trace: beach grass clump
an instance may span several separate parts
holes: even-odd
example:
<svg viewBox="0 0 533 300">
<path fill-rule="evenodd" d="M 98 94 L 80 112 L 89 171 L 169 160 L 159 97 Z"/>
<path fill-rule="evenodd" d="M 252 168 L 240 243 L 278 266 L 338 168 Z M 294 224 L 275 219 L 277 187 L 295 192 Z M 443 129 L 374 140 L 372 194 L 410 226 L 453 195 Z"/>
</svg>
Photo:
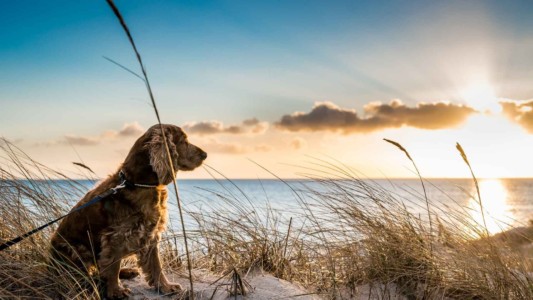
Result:
<svg viewBox="0 0 533 300">
<path fill-rule="evenodd" d="M 8 140 L 0 139 L 0 241 L 4 242 L 31 230 L 66 213 L 73 203 L 72 199 L 79 199 L 87 191 L 80 183 L 33 160 Z M 49 241 L 54 225 L 5 250 L 0 252 L 0 299 L 36 298 L 41 299 L 78 299 L 97 298 L 98 293 L 95 281 L 84 273 L 66 266 L 51 264 L 49 253 Z"/>
<path fill-rule="evenodd" d="M 225 209 L 213 210 L 207 213 L 197 212 L 191 214 L 199 226 L 196 234 L 190 234 L 197 242 L 199 251 L 203 253 L 195 262 L 195 266 L 199 268 L 207 268 L 213 272 L 220 273 L 235 269 L 246 273 L 258 269 L 271 273 L 276 277 L 285 278 L 291 278 L 291 269 L 287 259 L 288 237 L 288 230 L 281 230 L 286 226 L 281 225 L 282 220 L 274 211 L 270 210 L 265 218 L 260 217 L 257 210 L 250 205 L 244 205 L 239 201 L 234 201 L 228 197 L 224 202 Z M 295 243 L 291 241 L 290 247 L 294 247 Z"/>
<path fill-rule="evenodd" d="M 441 218 L 440 230 L 444 234 L 428 235 L 430 228 L 421 218 L 412 214 L 404 205 L 408 199 L 398 199 L 391 197 L 374 198 L 375 192 L 360 195 L 363 199 L 354 199 L 350 197 L 338 197 L 323 199 L 325 205 L 330 208 L 335 218 L 347 221 L 343 230 L 347 232 L 356 232 L 361 235 L 355 239 L 360 241 L 361 255 L 355 258 L 360 260 L 358 281 L 373 285 L 380 283 L 384 286 L 391 284 L 403 295 L 413 299 L 431 299 L 445 296 L 457 299 L 527 299 L 533 295 L 530 283 L 531 277 L 531 264 L 520 255 L 502 243 L 490 238 L 486 238 L 483 230 L 476 239 L 464 232 L 477 232 L 470 228 L 465 228 L 463 224 L 469 224 L 463 214 L 446 215 L 446 225 Z M 361 203 L 375 201 L 374 207 Z M 348 242 L 353 241 L 351 235 L 344 235 Z M 343 187 L 341 193 L 349 190 Z M 433 244 L 433 254 L 429 246 Z M 340 202 L 332 203 L 335 198 Z M 363 190 L 370 191 L 370 186 Z"/>
<path fill-rule="evenodd" d="M 270 216 L 276 215 L 276 228 L 268 228 L 264 219 L 252 217 L 258 214 L 257 210 L 242 211 L 243 203 L 236 198 L 232 199 L 241 211 L 218 211 L 214 213 L 197 214 L 196 219 L 202 228 L 196 238 L 205 241 L 209 260 L 204 262 L 213 269 L 221 272 L 234 268 L 246 270 L 258 265 L 284 279 L 297 282 L 320 295 L 333 299 L 354 296 L 364 287 L 371 289 L 373 294 L 385 297 L 393 292 L 409 299 L 440 299 L 444 297 L 451 299 L 528 299 L 533 296 L 531 259 L 513 247 L 504 238 L 487 237 L 485 228 L 473 220 L 461 207 L 441 209 L 424 196 L 419 199 L 403 198 L 367 180 L 360 180 L 338 165 L 331 165 L 329 170 L 338 170 L 337 174 L 326 177 L 313 177 L 312 182 L 321 184 L 319 189 L 301 189 L 302 197 L 296 197 L 301 203 L 302 213 L 294 217 L 297 223 L 306 225 L 299 229 L 287 230 L 287 216 L 280 212 L 269 209 L 263 213 Z M 428 218 L 412 212 L 414 207 L 421 211 L 432 207 L 433 224 L 439 224 L 432 229 Z M 285 244 L 291 251 L 283 251 Z"/>
</svg>

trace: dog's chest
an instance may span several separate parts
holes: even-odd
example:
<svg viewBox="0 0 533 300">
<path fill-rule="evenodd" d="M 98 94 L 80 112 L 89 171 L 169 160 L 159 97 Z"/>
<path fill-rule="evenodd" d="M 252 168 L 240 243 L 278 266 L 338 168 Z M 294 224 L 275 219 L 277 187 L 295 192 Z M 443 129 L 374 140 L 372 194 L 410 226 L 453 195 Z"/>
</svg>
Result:
<svg viewBox="0 0 533 300">
<path fill-rule="evenodd" d="M 167 221 L 168 216 L 167 209 L 167 188 L 157 188 L 151 196 L 141 207 L 140 214 L 139 213 L 140 221 L 139 219 L 140 226 L 144 234 L 142 234 L 146 240 L 158 239 L 165 228 Z"/>
</svg>

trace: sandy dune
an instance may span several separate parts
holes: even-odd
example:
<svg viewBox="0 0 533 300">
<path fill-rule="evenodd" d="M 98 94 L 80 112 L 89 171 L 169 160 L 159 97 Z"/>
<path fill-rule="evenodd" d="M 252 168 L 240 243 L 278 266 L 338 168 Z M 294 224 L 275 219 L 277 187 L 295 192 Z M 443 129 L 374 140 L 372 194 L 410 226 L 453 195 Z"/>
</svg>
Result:
<svg viewBox="0 0 533 300">
<path fill-rule="evenodd" d="M 249 284 L 248 292 L 246 297 L 238 296 L 236 299 L 254 299 L 258 300 L 265 299 L 299 299 L 303 300 L 322 299 L 316 295 L 312 294 L 299 286 L 265 273 L 257 272 L 254 274 L 250 274 L 243 279 Z M 215 300 L 228 299 L 234 299 L 236 298 L 229 293 L 231 278 L 224 278 L 215 283 L 219 278 L 212 275 L 208 275 L 196 273 L 194 274 L 195 280 L 195 299 L 211 299 Z M 154 289 L 149 287 L 141 276 L 131 280 L 122 280 L 123 285 L 128 287 L 133 293 L 131 299 L 176 299 L 176 295 L 170 295 L 166 296 L 157 293 Z M 189 286 L 188 279 L 174 275 L 167 276 L 174 282 L 178 282 L 185 288 Z"/>
</svg>

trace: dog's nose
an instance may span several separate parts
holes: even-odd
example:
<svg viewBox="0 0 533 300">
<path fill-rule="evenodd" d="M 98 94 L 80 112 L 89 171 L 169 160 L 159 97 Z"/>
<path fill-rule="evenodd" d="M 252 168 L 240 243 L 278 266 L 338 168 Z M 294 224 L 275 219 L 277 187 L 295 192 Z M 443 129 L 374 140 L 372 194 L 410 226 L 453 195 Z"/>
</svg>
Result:
<svg viewBox="0 0 533 300">
<path fill-rule="evenodd" d="M 200 156 L 202 159 L 203 160 L 205 160 L 207 157 L 207 153 L 203 151 L 201 151 Z"/>
</svg>

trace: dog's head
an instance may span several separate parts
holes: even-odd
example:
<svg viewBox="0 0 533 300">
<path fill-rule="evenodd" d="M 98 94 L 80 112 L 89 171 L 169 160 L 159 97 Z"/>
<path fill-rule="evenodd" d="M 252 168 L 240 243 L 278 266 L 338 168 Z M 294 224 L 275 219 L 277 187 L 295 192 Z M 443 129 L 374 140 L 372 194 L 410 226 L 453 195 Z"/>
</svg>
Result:
<svg viewBox="0 0 533 300">
<path fill-rule="evenodd" d="M 146 133 L 139 138 L 131 150 L 125 164 L 132 165 L 137 165 L 136 168 L 141 167 L 136 164 L 146 162 L 157 176 L 159 184 L 168 184 L 173 181 L 176 174 L 172 174 L 172 168 L 169 162 L 169 151 L 172 161 L 172 165 L 175 173 L 180 170 L 185 171 L 189 171 L 199 167 L 207 157 L 207 153 L 198 147 L 188 142 L 187 136 L 183 130 L 177 126 L 168 124 L 164 124 L 161 126 L 157 124 L 148 129 Z M 164 138 L 165 136 L 168 147 L 168 153 L 165 145 Z"/>
</svg>

